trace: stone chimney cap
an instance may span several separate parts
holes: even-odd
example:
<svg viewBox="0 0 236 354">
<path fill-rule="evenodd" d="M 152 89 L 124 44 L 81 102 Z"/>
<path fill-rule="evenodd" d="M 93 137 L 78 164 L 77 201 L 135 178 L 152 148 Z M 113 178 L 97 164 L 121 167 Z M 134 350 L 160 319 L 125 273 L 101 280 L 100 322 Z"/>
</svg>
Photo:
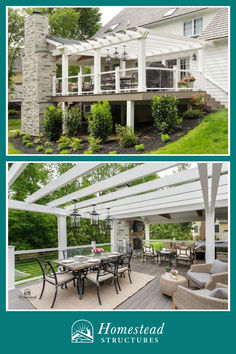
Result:
<svg viewBox="0 0 236 354">
<path fill-rule="evenodd" d="M 41 11 L 37 11 L 35 10 L 31 13 L 34 14 L 40 14 L 41 16 L 42 12 Z"/>
</svg>

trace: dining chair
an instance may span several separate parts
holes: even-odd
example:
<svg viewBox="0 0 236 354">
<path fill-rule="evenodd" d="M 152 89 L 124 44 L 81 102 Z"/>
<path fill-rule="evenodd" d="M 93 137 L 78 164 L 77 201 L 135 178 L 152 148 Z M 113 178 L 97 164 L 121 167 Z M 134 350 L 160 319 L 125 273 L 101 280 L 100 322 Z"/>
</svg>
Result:
<svg viewBox="0 0 236 354">
<path fill-rule="evenodd" d="M 131 275 L 130 277 L 131 270 L 131 266 L 130 264 L 133 253 L 132 249 L 131 251 L 126 253 L 119 256 L 118 255 L 116 266 L 116 275 L 117 275 L 116 279 L 119 290 L 121 291 L 121 289 L 119 281 L 119 274 L 121 278 L 123 275 L 125 278 L 125 273 L 128 272 L 128 275 L 130 283 L 132 284 Z"/>
<path fill-rule="evenodd" d="M 53 266 L 50 261 L 41 259 L 40 260 L 37 256 L 36 259 L 41 269 L 43 277 L 43 285 L 41 293 L 39 299 L 41 300 L 42 297 L 45 289 L 45 283 L 47 282 L 52 285 L 55 286 L 55 292 L 51 308 L 53 308 L 56 300 L 58 289 L 60 287 L 65 286 L 67 289 L 67 284 L 72 281 L 74 281 L 76 277 L 73 273 L 69 272 L 56 272 Z"/>
</svg>

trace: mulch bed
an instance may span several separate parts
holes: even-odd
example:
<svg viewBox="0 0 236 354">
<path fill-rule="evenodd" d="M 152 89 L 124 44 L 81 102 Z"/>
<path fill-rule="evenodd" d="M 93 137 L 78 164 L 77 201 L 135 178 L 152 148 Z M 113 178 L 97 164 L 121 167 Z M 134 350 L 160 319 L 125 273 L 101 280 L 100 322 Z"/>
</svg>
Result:
<svg viewBox="0 0 236 354">
<path fill-rule="evenodd" d="M 111 140 L 104 144 L 101 150 L 97 154 L 109 154 L 110 151 L 117 151 L 117 154 L 141 154 L 146 153 L 150 151 L 155 150 L 168 144 L 162 142 L 160 134 L 152 126 L 146 129 L 139 135 L 137 145 L 144 144 L 145 150 L 143 151 L 136 151 L 135 147 L 125 148 L 121 148 L 116 140 Z M 176 133 L 169 134 L 171 140 L 167 142 L 169 143 L 173 142 L 182 137 L 195 127 L 200 124 L 200 123 L 204 117 L 199 119 L 187 119 L 183 120 L 181 129 L 175 132 Z M 22 136 L 18 137 L 10 137 L 9 142 L 13 144 L 15 148 L 19 150 L 24 154 L 44 154 L 44 151 L 37 152 L 36 149 L 37 144 L 30 148 L 26 147 L 22 142 Z M 70 154 L 82 154 L 85 150 L 89 149 L 89 144 L 87 141 L 83 141 L 83 147 L 81 151 L 75 152 L 71 151 Z M 57 143 L 52 143 L 53 154 L 60 154 L 60 151 L 57 147 Z M 33 142 L 33 138 L 30 140 Z M 37 145 L 43 145 L 42 143 Z"/>
</svg>

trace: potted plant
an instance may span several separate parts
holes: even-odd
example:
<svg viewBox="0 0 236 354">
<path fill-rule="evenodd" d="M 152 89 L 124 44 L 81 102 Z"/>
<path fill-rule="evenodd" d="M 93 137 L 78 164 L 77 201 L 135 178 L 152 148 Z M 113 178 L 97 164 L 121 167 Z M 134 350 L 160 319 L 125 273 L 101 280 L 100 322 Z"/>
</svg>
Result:
<svg viewBox="0 0 236 354">
<path fill-rule="evenodd" d="M 193 76 L 187 76 L 185 77 L 184 77 L 180 80 L 178 82 L 178 87 L 180 88 L 184 87 L 188 88 L 192 88 L 194 87 L 194 83 L 195 79 Z"/>
<path fill-rule="evenodd" d="M 172 267 L 169 266 L 165 267 L 165 273 L 168 277 L 169 276 L 171 275 L 170 271 L 171 273 L 171 268 Z"/>
<path fill-rule="evenodd" d="M 101 256 L 101 253 L 105 251 L 104 250 L 103 248 L 93 248 L 92 251 L 96 256 Z"/>
<path fill-rule="evenodd" d="M 173 270 L 172 268 L 170 272 L 173 279 L 177 279 L 179 273 L 178 270 L 174 269 Z"/>
</svg>

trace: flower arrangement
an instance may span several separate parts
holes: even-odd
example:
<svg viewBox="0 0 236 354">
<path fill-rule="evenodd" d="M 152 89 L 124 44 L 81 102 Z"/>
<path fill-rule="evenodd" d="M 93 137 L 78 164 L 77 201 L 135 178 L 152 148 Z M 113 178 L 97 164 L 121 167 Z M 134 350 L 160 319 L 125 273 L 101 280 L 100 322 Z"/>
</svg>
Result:
<svg viewBox="0 0 236 354">
<path fill-rule="evenodd" d="M 170 274 L 171 272 L 171 276 L 174 278 L 178 278 L 177 277 L 179 273 L 178 270 L 174 269 L 171 269 Z"/>
<path fill-rule="evenodd" d="M 166 273 L 170 273 L 171 269 L 171 268 L 172 267 L 169 266 L 165 267 L 165 269 Z"/>
<path fill-rule="evenodd" d="M 92 251 L 94 253 L 99 253 L 104 252 L 104 249 L 102 248 L 93 248 Z"/>
<path fill-rule="evenodd" d="M 190 82 L 194 82 L 195 80 L 196 79 L 192 76 L 188 76 L 184 77 L 180 80 L 178 82 L 178 87 L 188 87 L 188 86 Z"/>
</svg>

